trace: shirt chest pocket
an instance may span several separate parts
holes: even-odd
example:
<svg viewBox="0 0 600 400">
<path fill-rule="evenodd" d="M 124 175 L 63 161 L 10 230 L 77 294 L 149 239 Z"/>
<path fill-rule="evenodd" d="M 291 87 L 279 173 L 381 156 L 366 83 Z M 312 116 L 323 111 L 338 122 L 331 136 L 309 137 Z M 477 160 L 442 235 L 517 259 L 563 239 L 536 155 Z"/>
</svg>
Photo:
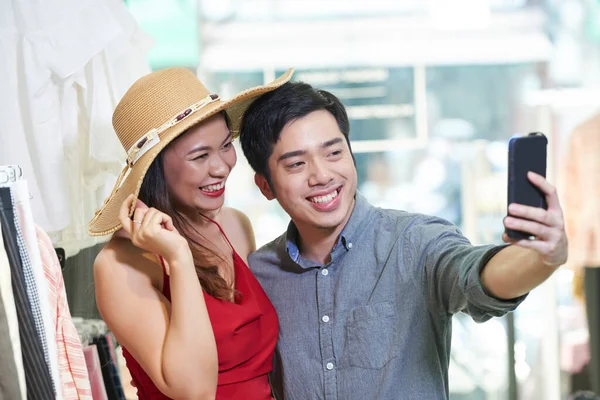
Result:
<svg viewBox="0 0 600 400">
<path fill-rule="evenodd" d="M 353 310 L 347 326 L 347 348 L 346 353 L 351 366 L 370 369 L 378 369 L 383 367 L 392 359 L 397 355 L 398 347 L 396 341 L 396 328 L 397 318 L 396 311 L 391 302 L 383 302 L 357 308 Z"/>
</svg>

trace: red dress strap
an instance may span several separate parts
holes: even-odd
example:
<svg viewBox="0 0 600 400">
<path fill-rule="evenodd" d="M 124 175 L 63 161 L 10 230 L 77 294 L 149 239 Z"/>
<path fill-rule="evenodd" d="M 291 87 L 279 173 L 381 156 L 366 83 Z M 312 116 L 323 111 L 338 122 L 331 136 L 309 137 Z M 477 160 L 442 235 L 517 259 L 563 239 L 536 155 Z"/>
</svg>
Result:
<svg viewBox="0 0 600 400">
<path fill-rule="evenodd" d="M 162 293 L 169 301 L 171 300 L 170 281 L 170 276 L 168 275 L 164 259 L 162 256 L 158 255 L 162 267 L 163 273 L 163 280 Z M 237 257 L 239 257 L 235 249 L 222 228 L 216 221 L 208 217 L 205 218 L 216 225 L 228 244 L 232 250 L 234 256 L 234 263 L 236 262 L 235 259 Z"/>
<path fill-rule="evenodd" d="M 222 235 L 225 239 L 228 244 L 235 254 L 235 249 L 222 228 L 216 221 L 208 217 L 204 217 L 208 220 L 217 226 Z"/>
</svg>

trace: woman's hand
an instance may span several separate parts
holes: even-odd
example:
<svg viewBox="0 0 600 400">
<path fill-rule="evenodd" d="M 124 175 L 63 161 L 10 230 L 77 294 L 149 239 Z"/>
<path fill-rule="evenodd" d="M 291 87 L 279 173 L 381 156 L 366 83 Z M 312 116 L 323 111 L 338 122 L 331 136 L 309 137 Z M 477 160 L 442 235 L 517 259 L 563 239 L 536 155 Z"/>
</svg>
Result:
<svg viewBox="0 0 600 400">
<path fill-rule="evenodd" d="M 120 210 L 119 217 L 121 224 L 135 246 L 144 250 L 161 256 L 168 261 L 172 261 L 179 257 L 187 254 L 191 255 L 187 241 L 175 228 L 171 217 L 164 213 L 154 208 L 150 208 L 138 199 L 132 220 L 128 217 L 133 198 L 131 194 L 123 203 Z"/>
</svg>

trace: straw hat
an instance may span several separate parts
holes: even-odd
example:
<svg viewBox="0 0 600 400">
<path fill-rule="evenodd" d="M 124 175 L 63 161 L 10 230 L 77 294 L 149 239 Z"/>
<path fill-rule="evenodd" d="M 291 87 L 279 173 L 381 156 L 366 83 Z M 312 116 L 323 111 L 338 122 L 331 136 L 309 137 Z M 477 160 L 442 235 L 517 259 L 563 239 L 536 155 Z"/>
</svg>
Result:
<svg viewBox="0 0 600 400">
<path fill-rule="evenodd" d="M 154 72 L 139 79 L 132 85 L 117 106 L 113 114 L 113 126 L 120 141 L 127 153 L 127 163 L 117 180 L 112 192 L 90 222 L 88 228 L 89 235 L 101 236 L 110 234 L 122 228 L 117 215 L 123 202 L 131 193 L 137 199 L 145 174 L 156 156 L 173 140 L 192 126 L 222 111 L 227 111 L 231 124 L 230 128 L 234 137 L 238 135 L 242 117 L 244 112 L 256 97 L 273 90 L 289 81 L 294 71 L 290 69 L 274 81 L 268 84 L 243 91 L 229 100 L 223 101 L 215 94 L 211 94 L 193 73 L 183 68 L 170 68 Z M 130 213 L 134 211 L 135 200 Z"/>
</svg>

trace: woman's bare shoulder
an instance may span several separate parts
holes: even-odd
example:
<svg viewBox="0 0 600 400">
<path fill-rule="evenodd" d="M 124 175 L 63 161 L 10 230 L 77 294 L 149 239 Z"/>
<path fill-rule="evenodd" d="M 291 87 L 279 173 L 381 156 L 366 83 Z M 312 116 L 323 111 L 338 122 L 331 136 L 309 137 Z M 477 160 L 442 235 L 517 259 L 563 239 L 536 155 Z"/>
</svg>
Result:
<svg viewBox="0 0 600 400">
<path fill-rule="evenodd" d="M 155 287 L 162 282 L 162 267 L 157 256 L 152 254 L 147 253 L 133 245 L 130 240 L 123 238 L 111 238 L 97 255 L 94 264 L 94 272 L 95 280 L 129 278 L 136 277 L 135 282 L 142 281 L 148 281 Z"/>
<path fill-rule="evenodd" d="M 254 233 L 251 222 L 247 215 L 241 211 L 234 208 L 222 208 L 223 217 L 222 219 L 224 229 L 239 254 L 245 258 L 256 249 Z"/>
</svg>

